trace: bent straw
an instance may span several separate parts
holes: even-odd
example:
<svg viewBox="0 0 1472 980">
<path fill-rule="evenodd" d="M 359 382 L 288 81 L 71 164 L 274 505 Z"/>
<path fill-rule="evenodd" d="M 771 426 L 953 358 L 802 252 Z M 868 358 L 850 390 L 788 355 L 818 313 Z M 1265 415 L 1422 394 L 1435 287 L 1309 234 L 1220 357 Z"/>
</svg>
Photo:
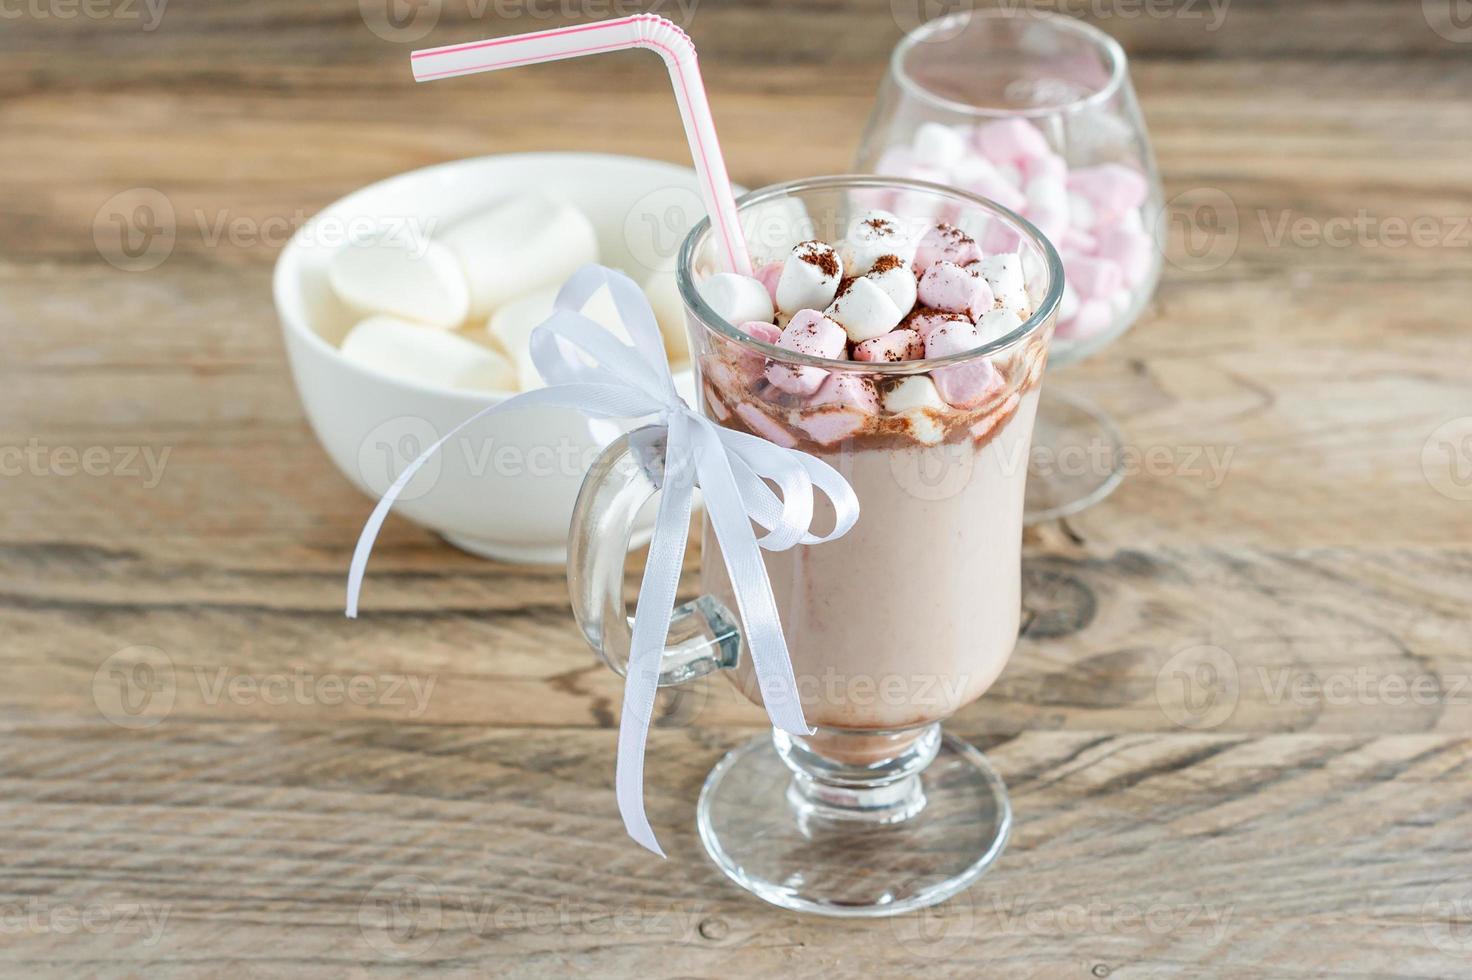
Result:
<svg viewBox="0 0 1472 980">
<path fill-rule="evenodd" d="M 751 276 L 752 267 L 700 73 L 694 44 L 680 28 L 661 16 L 641 14 L 590 24 L 416 51 L 411 56 L 414 78 L 421 82 L 621 50 L 647 48 L 661 54 L 669 72 L 704 198 L 730 271 Z"/>
</svg>

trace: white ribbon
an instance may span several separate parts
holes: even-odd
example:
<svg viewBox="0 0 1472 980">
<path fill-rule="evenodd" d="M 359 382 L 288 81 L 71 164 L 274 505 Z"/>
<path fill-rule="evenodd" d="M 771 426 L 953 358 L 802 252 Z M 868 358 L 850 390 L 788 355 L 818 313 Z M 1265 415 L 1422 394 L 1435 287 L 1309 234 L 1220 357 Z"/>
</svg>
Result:
<svg viewBox="0 0 1472 980">
<path fill-rule="evenodd" d="M 356 617 L 362 581 L 373 543 L 394 501 L 423 465 L 463 428 L 491 414 L 539 406 L 570 407 L 594 418 L 640 419 L 652 416 L 667 429 L 665 477 L 634 620 L 620 726 L 616 782 L 617 799 L 627 832 L 640 844 L 663 857 L 643 806 L 643 757 L 686 543 L 694 488 L 701 487 L 707 516 L 719 541 L 744 628 L 744 636 L 769 717 L 775 726 L 794 735 L 812 734 L 803 715 L 773 593 L 759 548 L 775 551 L 830 541 L 846 534 L 858 519 L 859 503 L 850 485 L 836 470 L 810 454 L 784 448 L 750 434 L 721 427 L 687 406 L 676 393 L 656 319 L 642 291 L 625 275 L 601 266 L 588 264 L 572 276 L 558 292 L 553 315 L 531 333 L 531 356 L 548 387 L 523 393 L 476 413 L 446 434 L 406 467 L 375 507 L 357 542 L 347 584 L 347 616 Z M 628 346 L 578 311 L 606 284 L 634 345 Z M 835 527 L 826 535 L 811 534 L 815 486 L 830 498 L 836 512 Z M 753 522 L 767 531 L 758 539 Z"/>
</svg>

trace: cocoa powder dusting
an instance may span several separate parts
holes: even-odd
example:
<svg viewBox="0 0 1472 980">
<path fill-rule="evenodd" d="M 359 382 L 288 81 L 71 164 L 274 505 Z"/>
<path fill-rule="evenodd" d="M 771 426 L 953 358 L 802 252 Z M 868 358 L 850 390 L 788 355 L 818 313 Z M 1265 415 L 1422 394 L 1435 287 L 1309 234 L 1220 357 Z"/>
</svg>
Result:
<svg viewBox="0 0 1472 980">
<path fill-rule="evenodd" d="M 817 240 L 811 240 L 800 244 L 796 253 L 799 259 L 818 268 L 825 276 L 832 277 L 840 273 L 836 254 L 832 248 L 825 243 Z"/>
</svg>

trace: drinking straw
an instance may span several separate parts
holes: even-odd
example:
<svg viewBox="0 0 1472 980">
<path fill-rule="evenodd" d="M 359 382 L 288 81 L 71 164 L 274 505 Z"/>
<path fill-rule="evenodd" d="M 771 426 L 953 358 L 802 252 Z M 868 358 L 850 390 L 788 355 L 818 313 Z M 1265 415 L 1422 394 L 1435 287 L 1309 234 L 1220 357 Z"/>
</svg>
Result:
<svg viewBox="0 0 1472 980">
<path fill-rule="evenodd" d="M 667 66 L 701 186 L 702 197 L 717 232 L 728 270 L 750 276 L 753 267 L 741 232 L 736 206 L 697 62 L 697 54 L 692 41 L 677 25 L 658 15 L 640 14 L 590 24 L 415 51 L 410 55 L 414 78 L 421 82 L 621 50 L 648 48 L 660 54 Z"/>
</svg>

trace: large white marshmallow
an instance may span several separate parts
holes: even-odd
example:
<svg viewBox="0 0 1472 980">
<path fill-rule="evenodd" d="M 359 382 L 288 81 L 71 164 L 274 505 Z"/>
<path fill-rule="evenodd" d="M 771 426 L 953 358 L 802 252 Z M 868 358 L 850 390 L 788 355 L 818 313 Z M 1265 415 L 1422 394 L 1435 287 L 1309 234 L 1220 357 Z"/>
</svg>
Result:
<svg viewBox="0 0 1472 980">
<path fill-rule="evenodd" d="M 851 281 L 849 288 L 838 296 L 825 312 L 827 316 L 841 325 L 852 341 L 856 343 L 883 335 L 896 327 L 909 309 L 900 310 L 884 289 L 872 279 L 862 276 Z"/>
<path fill-rule="evenodd" d="M 913 258 L 916 244 L 908 233 L 905 223 L 893 213 L 877 209 L 862 211 L 851 222 L 849 232 L 839 248 L 846 275 L 858 276 L 868 272 L 880 257 L 893 254 L 907 263 Z"/>
<path fill-rule="evenodd" d="M 486 318 L 501 305 L 532 290 L 561 284 L 582 265 L 598 261 L 599 253 L 595 231 L 589 219 L 577 208 L 541 194 L 526 194 L 465 217 L 450 227 L 441 240 L 459 259 L 470 287 L 472 317 Z"/>
<path fill-rule="evenodd" d="M 679 290 L 677 278 L 673 270 L 660 270 L 652 274 L 641 286 L 653 310 L 672 364 L 680 364 L 688 361 L 690 356 L 686 328 L 685 306 Z"/>
<path fill-rule="evenodd" d="M 917 441 L 929 444 L 939 443 L 944 437 L 944 426 L 935 416 L 936 412 L 945 413 L 950 406 L 941 397 L 933 381 L 927 376 L 920 375 L 903 378 L 883 396 L 883 405 L 886 412 L 904 417 Z"/>
<path fill-rule="evenodd" d="M 533 330 L 552 315 L 558 288 L 544 288 L 525 295 L 502 306 L 490 319 L 486 330 L 515 362 L 520 390 L 531 390 L 545 385 L 530 356 L 530 337 Z M 612 296 L 606 288 L 600 288 L 588 301 L 580 312 L 607 329 L 623 343 L 631 344 L 632 340 L 618 315 Z"/>
<path fill-rule="evenodd" d="M 833 300 L 843 275 L 843 263 L 832 245 L 811 239 L 795 246 L 785 260 L 776 288 L 776 304 L 779 310 L 789 315 L 803 309 L 821 310 L 827 307 Z"/>
<path fill-rule="evenodd" d="M 516 371 L 511 362 L 499 353 L 452 332 L 439 330 L 391 316 L 380 315 L 364 319 L 351 329 L 341 345 L 341 354 L 349 361 L 374 371 L 402 380 L 438 389 L 463 389 L 492 392 L 511 392 L 517 389 Z"/>
<path fill-rule="evenodd" d="M 773 321 L 775 311 L 771 296 L 762 282 L 755 278 L 734 273 L 721 272 L 710 276 L 699 283 L 698 290 L 713 311 L 732 325 L 737 325 L 750 321 Z"/>
<path fill-rule="evenodd" d="M 469 311 L 470 298 L 466 280 L 453 254 L 444 246 L 431 241 L 412 242 L 393 237 L 383 237 L 370 241 L 346 245 L 331 256 L 327 266 L 328 281 L 335 293 L 355 313 L 363 317 L 384 314 L 446 330 L 453 329 L 463 322 Z"/>
<path fill-rule="evenodd" d="M 1030 301 L 1026 288 L 1021 257 L 1016 253 L 1002 253 L 982 259 L 976 266 L 992 288 L 996 308 L 1011 310 L 1024 320 L 1030 313 Z"/>
</svg>

